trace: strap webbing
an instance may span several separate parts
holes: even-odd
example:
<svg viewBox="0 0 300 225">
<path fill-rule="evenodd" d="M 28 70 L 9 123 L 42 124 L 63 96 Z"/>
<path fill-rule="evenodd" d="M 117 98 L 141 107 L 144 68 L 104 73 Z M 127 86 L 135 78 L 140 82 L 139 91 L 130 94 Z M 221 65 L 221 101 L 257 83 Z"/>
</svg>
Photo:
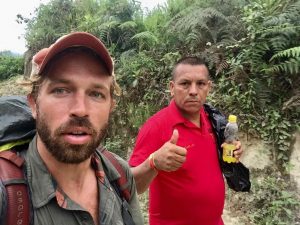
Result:
<svg viewBox="0 0 300 225">
<path fill-rule="evenodd" d="M 104 148 L 103 149 L 102 147 L 101 152 L 114 166 L 116 168 L 120 175 L 120 177 L 117 181 L 118 186 L 122 195 L 126 200 L 127 201 L 129 201 L 131 195 L 129 190 L 128 189 L 128 183 L 125 172 L 123 168 L 117 160 L 113 154 Z"/>
<path fill-rule="evenodd" d="M 22 167 L 24 160 L 15 153 L 11 151 L 4 151 L 0 153 L 0 178 L 5 186 L 7 195 L 7 207 L 5 224 L 8 225 L 17 224 L 28 225 L 29 223 L 30 208 L 29 201 L 29 196 L 27 186 Z"/>
</svg>

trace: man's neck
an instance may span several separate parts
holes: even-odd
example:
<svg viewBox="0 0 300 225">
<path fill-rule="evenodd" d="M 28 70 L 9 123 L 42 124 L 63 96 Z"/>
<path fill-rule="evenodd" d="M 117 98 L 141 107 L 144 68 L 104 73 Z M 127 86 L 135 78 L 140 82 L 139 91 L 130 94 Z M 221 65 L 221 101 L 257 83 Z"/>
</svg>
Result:
<svg viewBox="0 0 300 225">
<path fill-rule="evenodd" d="M 58 187 L 71 199 L 82 207 L 89 212 L 92 216 L 95 224 L 98 224 L 99 218 L 99 200 L 98 184 L 96 176 L 94 171 L 91 165 L 91 158 L 77 164 L 70 164 L 64 163 L 57 161 L 45 147 L 40 145 L 38 140 L 38 151 L 48 170 L 57 183 Z"/>
<path fill-rule="evenodd" d="M 183 117 L 184 117 L 196 126 L 199 127 L 200 127 L 200 112 L 193 114 L 189 114 L 182 112 Z"/>
<path fill-rule="evenodd" d="M 78 188 L 82 187 L 86 176 L 91 173 L 94 175 L 94 171 L 91 167 L 91 158 L 89 158 L 83 162 L 74 164 L 66 163 L 61 162 L 55 159 L 52 155 L 46 148 L 39 138 L 37 140 L 37 148 L 39 153 L 49 172 L 54 178 L 60 187 L 61 188 L 65 191 L 70 187 L 74 187 Z"/>
</svg>

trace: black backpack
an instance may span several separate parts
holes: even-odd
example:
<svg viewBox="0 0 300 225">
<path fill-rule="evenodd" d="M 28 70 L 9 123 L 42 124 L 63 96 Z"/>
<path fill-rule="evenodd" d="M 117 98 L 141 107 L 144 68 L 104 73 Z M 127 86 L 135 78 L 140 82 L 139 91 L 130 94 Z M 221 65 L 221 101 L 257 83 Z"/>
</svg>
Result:
<svg viewBox="0 0 300 225">
<path fill-rule="evenodd" d="M 215 108 L 208 104 L 204 104 L 204 108 L 206 112 L 209 116 L 215 135 L 217 143 L 219 162 L 222 172 L 227 182 L 229 188 L 233 189 L 234 191 L 241 192 L 249 192 L 251 187 L 250 174 L 249 169 L 245 165 L 240 162 L 236 163 L 228 163 L 223 161 L 222 157 L 222 153 L 223 149 L 222 149 L 221 145 L 224 141 L 224 132 L 227 122 L 226 117 L 219 111 Z"/>
</svg>

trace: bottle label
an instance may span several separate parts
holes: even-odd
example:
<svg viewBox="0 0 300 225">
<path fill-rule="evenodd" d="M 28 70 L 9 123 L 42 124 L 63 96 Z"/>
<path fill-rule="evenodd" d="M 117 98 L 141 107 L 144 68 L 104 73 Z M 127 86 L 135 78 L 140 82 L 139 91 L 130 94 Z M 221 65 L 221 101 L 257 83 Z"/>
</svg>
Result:
<svg viewBox="0 0 300 225">
<path fill-rule="evenodd" d="M 230 163 L 232 162 L 236 162 L 236 158 L 234 156 L 233 152 L 236 148 L 237 147 L 233 144 L 231 144 L 225 143 L 223 146 L 223 161 Z"/>
</svg>

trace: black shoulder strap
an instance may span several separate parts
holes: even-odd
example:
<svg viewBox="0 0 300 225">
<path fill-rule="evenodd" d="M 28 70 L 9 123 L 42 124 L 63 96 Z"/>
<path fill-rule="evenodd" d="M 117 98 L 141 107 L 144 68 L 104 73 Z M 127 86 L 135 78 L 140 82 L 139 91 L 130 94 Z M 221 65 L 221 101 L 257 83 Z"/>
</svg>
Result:
<svg viewBox="0 0 300 225">
<path fill-rule="evenodd" d="M 204 108 L 208 115 L 215 133 L 217 144 L 219 160 L 222 161 L 222 155 L 223 149 L 222 151 L 221 145 L 224 141 L 224 132 L 227 122 L 225 115 L 224 115 L 219 111 L 215 108 L 208 104 L 204 104 Z"/>
<path fill-rule="evenodd" d="M 0 181 L 4 186 L 6 191 L 5 195 L 6 195 L 7 206 L 6 210 L 4 223 L 5 225 L 18 224 L 29 225 L 30 219 L 30 209 L 29 196 L 27 184 L 22 168 L 24 163 L 24 159 L 19 156 L 12 150 L 8 150 L 0 152 Z"/>
</svg>

